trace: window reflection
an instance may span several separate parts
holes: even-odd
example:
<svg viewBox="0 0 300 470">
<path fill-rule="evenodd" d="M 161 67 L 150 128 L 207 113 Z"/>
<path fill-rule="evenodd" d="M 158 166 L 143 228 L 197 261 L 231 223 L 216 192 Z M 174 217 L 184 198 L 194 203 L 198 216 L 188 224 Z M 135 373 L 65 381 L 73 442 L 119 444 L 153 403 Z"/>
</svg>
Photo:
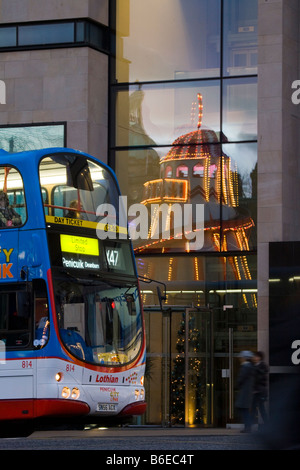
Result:
<svg viewBox="0 0 300 470">
<path fill-rule="evenodd" d="M 187 178 L 188 176 L 188 167 L 189 166 L 181 164 L 183 165 L 179 165 L 176 169 L 176 176 L 180 178 Z"/>
<path fill-rule="evenodd" d="M 129 195 L 129 204 L 140 203 L 146 207 L 148 215 L 147 238 L 133 240 L 136 253 L 189 251 L 194 249 L 206 251 L 248 251 L 256 246 L 256 144 L 223 144 L 219 142 L 219 136 L 211 129 L 202 128 L 199 121 L 196 130 L 178 137 L 168 151 L 164 148 L 156 148 L 158 154 L 153 153 L 152 167 L 154 178 L 151 178 L 147 168 L 151 168 L 148 155 L 144 159 L 141 151 L 136 150 L 135 157 L 132 150 L 127 153 L 118 154 L 117 164 L 124 165 L 128 174 L 128 184 L 122 179 L 124 193 Z M 200 204 L 204 206 L 204 244 L 191 249 L 184 224 L 184 215 L 186 204 L 196 207 Z M 196 235 L 198 230 L 203 230 L 197 226 L 197 216 L 194 210 L 190 230 Z M 203 110 L 202 98 L 199 93 L 199 109 Z M 175 219 L 180 212 L 175 213 L 175 206 L 181 213 L 181 219 Z M 163 213 L 166 203 L 169 208 Z M 117 166 L 118 174 L 122 173 Z"/>
<path fill-rule="evenodd" d="M 235 141 L 256 140 L 257 134 L 257 79 L 256 78 L 247 78 L 229 79 L 224 81 L 223 90 L 223 117 L 222 130 L 228 140 Z"/>
<path fill-rule="evenodd" d="M 257 286 L 256 282 L 257 276 L 256 256 L 252 254 L 243 255 L 218 257 L 207 255 L 201 255 L 177 256 L 173 254 L 159 257 L 145 256 L 140 255 L 136 256 L 138 271 L 142 277 L 151 274 L 152 278 L 166 284 L 166 300 L 165 305 L 193 305 L 198 306 L 208 305 L 212 308 L 230 304 L 234 307 L 256 307 L 257 301 Z M 159 305 L 156 285 L 148 284 L 142 282 L 140 287 L 143 301 L 145 305 Z"/>
<path fill-rule="evenodd" d="M 189 8 L 180 0 L 162 2 L 151 0 L 150 18 L 144 19 L 145 0 L 129 0 L 124 9 L 124 2 L 117 1 L 117 80 L 128 83 L 114 86 L 113 96 L 116 106 L 115 146 L 128 149 L 116 152 L 116 168 L 123 194 L 128 195 L 128 204 L 139 203 L 146 207 L 148 214 L 148 238 L 133 241 L 136 253 L 167 253 L 193 250 L 184 237 L 184 226 L 181 231 L 182 237 L 178 236 L 174 220 L 175 214 L 171 205 L 178 204 L 183 214 L 185 205 L 204 206 L 204 245 L 194 250 L 215 252 L 248 251 L 256 248 L 256 189 L 257 85 L 256 72 L 257 38 L 257 0 L 189 1 Z M 208 51 L 217 44 L 220 51 L 222 41 L 224 71 L 219 70 L 220 55 L 212 52 L 208 60 Z M 148 31 L 155 23 L 157 36 L 148 43 Z M 154 211 L 155 207 L 168 203 L 169 207 L 164 220 L 161 210 Z M 223 3 L 223 42 L 220 37 L 220 7 Z M 164 30 L 168 34 L 162 34 L 160 24 L 168 10 L 168 21 L 164 21 Z M 155 233 L 160 230 L 159 240 L 151 240 L 152 229 Z M 191 27 L 183 39 L 181 34 L 187 23 Z M 177 57 L 167 48 L 170 39 Z M 198 32 L 191 28 L 194 20 L 200 27 Z M 193 213 L 191 233 L 195 228 L 196 217 Z M 248 267 L 240 265 L 234 269 L 246 271 Z M 159 64 L 162 56 L 166 65 Z M 197 42 L 200 36 L 206 41 Z M 180 23 L 182 31 L 175 27 Z M 189 49 L 184 49 L 189 40 Z"/>
<path fill-rule="evenodd" d="M 238 144 L 227 144 L 223 145 L 224 152 L 231 155 L 235 170 L 235 182 L 237 194 L 236 208 L 239 220 L 244 220 L 243 229 L 234 235 L 238 242 L 235 249 L 248 250 L 256 249 L 257 243 L 257 155 L 257 143 L 240 143 Z M 223 250 L 235 248 L 232 245 L 225 247 L 224 245 Z M 224 226 L 227 224 L 224 219 Z"/>
<path fill-rule="evenodd" d="M 193 168 L 193 177 L 203 177 L 204 175 L 204 163 L 197 163 Z"/>
<path fill-rule="evenodd" d="M 0 229 L 5 229 L 23 226 L 27 218 L 27 213 L 25 200 L 24 187 L 22 177 L 18 170 L 10 166 L 3 167 L 0 167 Z"/>
<path fill-rule="evenodd" d="M 14 27 L 6 27 L 0 29 L 0 47 L 7 47 L 14 46 L 16 43 L 17 34 L 16 33 L 16 28 Z"/>
<path fill-rule="evenodd" d="M 116 38 L 117 43 L 116 60 L 116 77 L 118 82 L 130 82 L 148 80 L 156 80 L 194 78 L 219 75 L 220 53 L 219 45 L 220 39 L 220 0 L 189 0 L 187 8 L 186 1 L 180 0 L 139 0 L 130 0 L 126 2 L 119 0 L 117 4 L 116 17 L 117 15 Z"/>
<path fill-rule="evenodd" d="M 64 137 L 65 125 L 53 124 L 48 126 L 43 125 L 25 126 L 11 127 L 11 126 L 0 127 L 0 142 L 1 148 L 9 152 L 16 152 L 52 147 L 64 147 Z"/>
<path fill-rule="evenodd" d="M 74 42 L 74 23 L 57 23 L 55 24 L 29 25 L 24 26 L 20 26 L 18 32 L 18 37 L 19 45 L 51 44 L 57 43 Z"/>
<path fill-rule="evenodd" d="M 83 45 L 90 45 L 97 49 L 104 50 L 108 52 L 110 48 L 108 29 L 106 26 L 88 21 L 68 21 L 64 22 L 52 22 L 34 23 L 26 25 L 20 24 L 10 27 L 0 25 L 0 48 L 13 48 L 24 47 L 32 49 L 37 47 L 40 48 L 53 44 L 53 45 L 77 43 Z"/>
<path fill-rule="evenodd" d="M 224 66 L 223 75 L 236 75 L 257 74 L 257 17 L 258 13 L 257 4 L 257 0 L 224 0 L 224 51 L 223 62 Z"/>
<path fill-rule="evenodd" d="M 126 151 L 116 151 L 116 171 L 117 175 L 122 175 L 122 177 L 119 176 L 119 182 L 121 193 L 127 195 L 128 201 L 128 206 L 142 201 L 144 196 L 144 184 L 146 182 L 160 177 L 160 154 L 163 154 L 163 149 L 159 148 L 151 149 L 130 149 Z"/>
<path fill-rule="evenodd" d="M 198 101 L 197 96 L 200 89 L 205 105 L 205 114 L 201 121 L 201 128 L 207 130 L 202 137 L 210 142 L 212 138 L 212 132 L 208 132 L 208 128 L 216 132 L 220 132 L 220 83 L 217 79 L 212 82 L 204 81 L 198 81 L 182 84 L 182 83 L 146 85 L 134 85 L 120 90 L 116 96 L 116 146 L 169 145 L 179 136 L 192 132 L 197 128 L 199 117 Z"/>
<path fill-rule="evenodd" d="M 234 352 L 255 347 L 256 333 L 257 286 L 256 257 L 257 116 L 256 87 L 257 61 L 257 0 L 126 0 L 117 0 L 117 34 L 116 75 L 113 82 L 116 104 L 116 167 L 123 193 L 128 195 L 128 205 L 138 201 L 147 209 L 149 228 L 142 240 L 134 240 L 134 247 L 139 274 L 166 284 L 166 307 L 170 307 L 170 344 L 178 345 L 181 315 L 177 322 L 175 308 L 182 306 L 209 306 L 214 316 L 214 349 L 220 356 L 215 364 L 216 371 L 228 366 L 228 326 L 234 328 Z M 169 208 L 164 215 L 154 210 L 156 206 L 172 207 L 175 200 L 178 207 L 204 205 L 204 244 L 201 250 L 192 250 L 184 239 L 175 239 L 175 213 Z M 151 328 L 156 328 L 160 342 L 161 321 L 153 323 L 153 306 L 160 310 L 156 284 L 141 283 L 143 304 L 151 306 L 151 321 L 147 326 L 151 344 Z M 151 388 L 151 395 L 161 388 L 157 379 L 162 370 L 158 362 L 153 382 L 155 390 Z M 155 240 L 150 238 L 151 230 L 160 226 L 162 236 Z M 223 381 L 221 387 L 216 386 L 216 391 L 227 399 Z M 150 344 L 149 351 L 161 359 L 162 355 Z M 190 395 L 195 393 L 189 381 L 185 384 Z M 203 96 L 203 110 L 199 105 L 197 93 Z M 163 229 L 170 229 L 170 237 L 163 237 Z M 180 375 L 174 366 L 172 372 L 176 380 Z M 197 355 L 202 348 L 197 338 Z M 192 379 L 197 381 L 196 372 Z M 225 310 L 225 305 L 233 307 Z"/>
</svg>

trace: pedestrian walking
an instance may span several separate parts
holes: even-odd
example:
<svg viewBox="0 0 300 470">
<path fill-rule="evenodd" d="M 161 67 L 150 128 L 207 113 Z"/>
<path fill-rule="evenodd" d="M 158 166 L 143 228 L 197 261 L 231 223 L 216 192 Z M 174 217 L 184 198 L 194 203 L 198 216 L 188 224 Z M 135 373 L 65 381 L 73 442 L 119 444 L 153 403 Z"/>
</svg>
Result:
<svg viewBox="0 0 300 470">
<path fill-rule="evenodd" d="M 254 385 L 252 405 L 252 411 L 251 409 L 252 417 L 252 424 L 256 418 L 256 413 L 259 411 L 263 424 L 266 424 L 268 420 L 268 416 L 265 408 L 265 404 L 268 398 L 268 377 L 269 369 L 267 365 L 264 360 L 264 353 L 261 351 L 259 351 L 254 354 L 253 358 L 254 370 Z"/>
<path fill-rule="evenodd" d="M 238 393 L 235 404 L 237 409 L 241 416 L 244 426 L 243 432 L 251 432 L 251 414 L 250 412 L 253 398 L 254 378 L 254 367 L 251 360 L 254 354 L 250 351 L 242 351 L 239 356 L 240 362 L 240 368 L 237 380 Z"/>
</svg>

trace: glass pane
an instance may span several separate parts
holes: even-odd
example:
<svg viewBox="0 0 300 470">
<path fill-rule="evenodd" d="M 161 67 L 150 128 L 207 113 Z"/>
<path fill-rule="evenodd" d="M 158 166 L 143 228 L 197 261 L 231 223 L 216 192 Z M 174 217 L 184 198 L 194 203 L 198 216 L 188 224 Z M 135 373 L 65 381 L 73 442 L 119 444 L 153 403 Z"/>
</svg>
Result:
<svg viewBox="0 0 300 470">
<path fill-rule="evenodd" d="M 185 237 L 172 237 L 172 229 L 175 230 L 176 225 L 172 224 L 172 219 L 168 222 L 162 218 L 164 214 L 155 211 L 157 207 L 167 203 L 170 207 L 170 214 L 175 217 L 175 213 L 171 212 L 176 205 L 180 204 L 182 221 L 187 205 L 192 204 L 197 209 L 200 205 L 204 205 L 204 225 L 205 229 L 204 244 L 196 250 L 214 251 L 249 250 L 256 247 L 256 196 L 257 178 L 256 174 L 257 148 L 256 143 L 230 144 L 219 145 L 200 141 L 206 133 L 218 141 L 217 134 L 207 130 L 200 130 L 185 134 L 177 139 L 171 147 L 156 147 L 142 150 L 116 151 L 116 170 L 121 182 L 123 194 L 128 195 L 128 206 L 141 203 L 144 207 L 142 211 L 146 216 L 143 220 L 148 222 L 143 239 L 137 240 L 133 239 L 135 248 L 141 251 L 192 251 L 187 247 Z M 154 227 L 161 223 L 165 230 L 170 229 L 169 237 L 157 239 L 152 236 Z M 139 221 L 135 211 L 129 221 L 133 223 Z M 220 205 L 220 190 L 222 190 L 222 209 Z M 194 226 L 197 219 L 193 213 Z M 191 145 L 183 145 L 191 141 Z M 222 225 L 219 224 L 222 217 Z"/>
<path fill-rule="evenodd" d="M 81 21 L 76 23 L 76 42 L 83 42 L 85 39 L 85 22 L 83 21 Z"/>
<path fill-rule="evenodd" d="M 223 145 L 224 164 L 222 220 L 223 243 L 222 247 L 224 251 L 239 250 L 244 250 L 248 251 L 256 248 L 257 244 L 257 144 L 255 143 L 239 144 L 229 144 Z"/>
<path fill-rule="evenodd" d="M 4 127 L 0 128 L 0 148 L 1 148 L 9 152 L 18 152 L 43 148 L 54 147 L 64 147 L 64 125 L 51 125 L 49 126 L 35 126 L 13 127 Z"/>
<path fill-rule="evenodd" d="M 223 132 L 229 141 L 257 140 L 257 78 L 241 78 L 237 79 L 224 80 L 223 91 Z"/>
<path fill-rule="evenodd" d="M 1 348 L 2 355 L 6 348 L 9 349 L 24 349 L 28 346 L 31 339 L 30 328 L 30 320 L 29 315 L 30 311 L 27 306 L 28 294 L 25 289 L 23 290 L 19 289 L 15 291 L 8 291 L 8 286 L 1 286 L 0 297 L 0 326 Z"/>
<path fill-rule="evenodd" d="M 18 33 L 18 39 L 19 45 L 36 45 L 61 43 L 72 42 L 74 41 L 74 23 L 57 23 L 55 24 L 45 24 L 39 25 L 19 26 Z"/>
<path fill-rule="evenodd" d="M 21 226 L 26 222 L 27 214 L 25 200 L 23 181 L 19 172 L 15 168 L 8 166 L 0 167 L 0 229 L 9 228 Z"/>
<path fill-rule="evenodd" d="M 224 0 L 224 53 L 223 62 L 224 66 L 223 75 L 234 75 L 257 74 L 257 30 L 258 4 L 257 0 Z"/>
<path fill-rule="evenodd" d="M 46 283 L 42 280 L 38 279 L 33 281 L 34 293 L 34 303 L 35 321 L 35 325 L 34 340 L 33 344 L 35 348 L 41 348 L 45 346 L 49 338 L 49 332 L 50 328 L 47 290 Z"/>
<path fill-rule="evenodd" d="M 47 156 L 42 159 L 40 164 L 39 171 L 41 186 L 53 195 L 50 207 L 52 211 L 52 216 L 80 219 L 96 222 L 100 216 L 96 214 L 98 206 L 105 203 L 113 205 L 116 208 L 115 215 L 119 221 L 118 202 L 118 191 L 110 173 L 101 166 L 84 157 L 79 158 L 77 154 L 64 154 L 62 153 L 57 156 L 56 154 Z M 75 224 L 75 228 L 84 226 Z M 45 207 L 46 211 L 49 209 Z"/>
<path fill-rule="evenodd" d="M 95 46 L 96 47 L 103 47 L 103 30 L 101 29 L 96 25 L 92 23 L 88 23 L 87 26 L 89 41 L 89 43 Z"/>
<path fill-rule="evenodd" d="M 257 286 L 256 282 L 257 276 L 256 255 L 247 254 L 242 256 L 206 256 L 196 255 L 183 257 L 166 255 L 162 257 L 136 255 L 138 274 L 142 277 L 149 277 L 166 284 L 166 300 L 163 305 L 181 305 L 210 306 L 216 308 L 222 308 L 224 304 L 236 307 L 256 307 Z M 141 282 L 142 298 L 144 305 L 159 305 L 156 283 Z M 164 286 L 160 285 L 160 290 L 164 294 Z"/>
<path fill-rule="evenodd" d="M 185 403 L 185 417 L 186 425 L 192 426 L 199 425 L 207 425 L 211 424 L 212 414 L 211 409 L 213 396 L 211 370 L 211 332 L 210 311 L 204 312 L 191 311 L 184 314 L 188 316 L 188 325 L 189 329 L 188 336 L 188 344 L 185 345 L 185 350 L 187 365 L 187 377 L 185 377 L 186 387 L 188 387 L 188 392 L 186 395 L 187 403 Z"/>
<path fill-rule="evenodd" d="M 117 46 L 116 79 L 120 82 L 126 82 L 173 79 L 194 78 L 212 76 L 219 76 L 220 58 L 220 0 L 163 0 L 130 0 L 126 2 L 117 0 L 116 42 Z"/>
<path fill-rule="evenodd" d="M 1 28 L 0 31 L 0 47 L 3 47 L 16 46 L 16 27 L 8 27 L 6 28 Z"/>
<path fill-rule="evenodd" d="M 270 331 L 270 365 L 285 368 L 290 368 L 295 367 L 291 374 L 299 368 L 299 348 L 298 335 L 300 320 L 299 313 L 300 291 L 300 241 L 285 241 L 283 242 L 270 242 L 269 247 L 269 309 L 270 315 L 269 319 Z"/>
<path fill-rule="evenodd" d="M 220 94 L 219 81 L 199 81 L 190 83 L 177 83 L 161 85 L 134 85 L 116 94 L 116 145 L 121 146 L 162 145 L 171 145 L 176 138 L 201 129 L 201 140 L 216 141 L 209 131 L 220 132 Z M 199 110 L 200 104 L 204 108 Z"/>
<path fill-rule="evenodd" d="M 166 388 L 168 389 L 167 370 L 166 358 L 164 356 L 164 341 L 165 337 L 164 333 L 164 320 L 161 312 L 151 312 L 144 311 L 147 352 L 145 377 L 145 383 L 147 400 L 146 421 L 149 424 L 160 424 L 164 418 L 163 411 L 168 408 L 165 404 L 165 400 L 167 400 L 169 393 L 164 393 Z"/>
<path fill-rule="evenodd" d="M 174 425 L 185 425 L 185 388 L 186 384 L 185 369 L 185 353 L 186 349 L 185 340 L 185 327 L 184 312 L 172 312 L 171 325 L 170 324 L 171 334 L 171 365 L 170 388 L 171 386 L 170 395 L 170 400 L 171 422 Z"/>
<path fill-rule="evenodd" d="M 116 172 L 121 184 L 122 193 L 128 196 L 129 224 L 131 237 L 136 251 L 143 252 L 169 252 L 202 250 L 209 251 L 220 251 L 220 191 L 221 169 L 221 148 L 219 144 L 204 144 L 200 141 L 199 145 L 194 144 L 189 146 L 179 145 L 169 148 L 159 148 L 143 150 L 131 150 L 127 152 L 116 152 Z M 192 207 L 190 220 L 189 213 L 190 207 Z M 135 235 L 130 230 L 136 230 Z M 127 179 L 122 177 L 127 174 Z"/>
<path fill-rule="evenodd" d="M 136 284 L 124 283 L 117 286 L 99 281 L 93 285 L 77 281 L 70 281 L 66 279 L 54 279 L 54 286 L 56 294 L 57 319 L 61 338 L 68 349 L 74 356 L 91 363 L 114 366 L 128 363 L 134 360 L 139 353 L 142 343 L 142 324 L 140 304 Z M 135 301 L 125 301 L 127 295 Z"/>
<path fill-rule="evenodd" d="M 168 150 L 162 148 L 149 149 L 145 149 L 122 151 L 116 151 L 116 170 L 122 194 L 126 195 L 128 199 L 128 206 L 129 206 L 135 203 L 142 203 L 144 196 L 144 183 L 153 179 L 159 178 L 160 172 L 160 157 Z"/>
</svg>

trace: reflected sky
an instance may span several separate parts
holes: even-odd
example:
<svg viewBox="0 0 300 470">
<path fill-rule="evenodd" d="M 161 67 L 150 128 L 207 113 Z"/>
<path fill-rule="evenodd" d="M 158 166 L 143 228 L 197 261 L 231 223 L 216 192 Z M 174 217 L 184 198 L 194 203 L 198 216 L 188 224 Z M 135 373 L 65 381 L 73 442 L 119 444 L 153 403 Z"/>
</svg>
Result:
<svg viewBox="0 0 300 470">
<path fill-rule="evenodd" d="M 117 62 L 116 77 L 118 82 L 129 82 L 159 80 L 174 80 L 196 78 L 216 77 L 221 75 L 221 0 L 129 0 L 125 2 L 118 0 L 117 5 Z M 224 15 L 222 19 L 223 41 L 223 72 L 224 76 L 257 74 L 257 0 L 223 0 L 224 10 Z"/>
<path fill-rule="evenodd" d="M 43 148 L 54 147 L 64 147 L 64 125 L 51 125 L 49 126 L 34 126 L 6 127 L 0 128 L 0 148 L 10 152 L 18 152 Z"/>
<path fill-rule="evenodd" d="M 117 29 L 119 33 L 117 44 L 117 58 L 125 58 L 127 63 L 121 61 L 117 62 L 117 80 L 129 82 L 148 80 L 157 80 L 205 77 L 209 68 L 209 76 L 218 76 L 220 72 L 220 51 L 219 47 L 220 37 L 220 0 L 150 0 L 130 0 L 126 5 L 126 12 L 122 0 L 118 2 L 117 15 Z M 129 3 L 129 14 L 127 9 Z"/>
</svg>

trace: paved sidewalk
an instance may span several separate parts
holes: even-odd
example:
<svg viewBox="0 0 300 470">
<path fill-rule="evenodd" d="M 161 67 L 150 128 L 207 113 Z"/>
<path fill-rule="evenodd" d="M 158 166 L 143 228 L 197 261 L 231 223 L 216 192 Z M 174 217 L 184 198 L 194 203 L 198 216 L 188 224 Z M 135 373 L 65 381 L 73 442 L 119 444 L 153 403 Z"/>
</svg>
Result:
<svg viewBox="0 0 300 470">
<path fill-rule="evenodd" d="M 240 435 L 242 427 L 225 428 L 203 427 L 187 428 L 189 427 L 171 427 L 149 426 L 132 426 L 110 427 L 91 426 L 82 431 L 82 435 L 89 437 L 119 437 L 130 436 L 134 437 L 149 436 L 168 436 L 172 437 L 179 436 L 229 436 Z M 47 430 L 43 431 L 36 431 L 28 437 L 34 439 L 43 436 L 43 438 L 50 438 L 56 436 L 58 432 L 57 430 Z M 78 436 L 78 431 L 74 430 L 59 430 L 59 431 L 59 435 L 63 437 L 73 437 Z"/>
<path fill-rule="evenodd" d="M 147 426 L 141 427 L 130 426 L 126 427 L 106 428 L 94 427 L 80 431 L 68 430 L 54 431 L 36 431 L 25 439 L 12 442 L 16 449 L 42 449 L 95 450 L 120 452 L 125 451 L 149 451 L 156 453 L 160 451 L 170 452 L 212 450 L 264 450 L 257 433 L 245 434 L 240 429 L 212 428 L 167 428 Z"/>
</svg>

